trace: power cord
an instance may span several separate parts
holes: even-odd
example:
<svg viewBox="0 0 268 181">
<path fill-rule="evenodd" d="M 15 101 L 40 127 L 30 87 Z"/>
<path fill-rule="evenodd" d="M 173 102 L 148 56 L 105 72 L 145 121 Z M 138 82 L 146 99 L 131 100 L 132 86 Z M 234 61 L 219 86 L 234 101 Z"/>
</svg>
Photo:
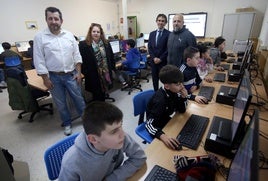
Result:
<svg viewBox="0 0 268 181">
<path fill-rule="evenodd" d="M 267 159 L 262 151 L 259 151 L 259 169 L 268 169 L 268 157 Z"/>
</svg>

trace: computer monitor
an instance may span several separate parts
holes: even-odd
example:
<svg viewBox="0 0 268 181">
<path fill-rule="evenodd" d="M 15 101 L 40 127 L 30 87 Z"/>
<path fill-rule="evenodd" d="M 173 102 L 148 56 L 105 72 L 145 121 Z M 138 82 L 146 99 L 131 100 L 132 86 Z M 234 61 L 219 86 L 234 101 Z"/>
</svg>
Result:
<svg viewBox="0 0 268 181">
<path fill-rule="evenodd" d="M 258 154 L 259 142 L 259 114 L 258 110 L 255 110 L 248 125 L 247 130 L 239 147 L 230 165 L 229 172 L 227 178 L 228 181 L 253 181 L 258 180 L 259 158 Z"/>
<path fill-rule="evenodd" d="M 149 33 L 144 33 L 143 38 L 144 36 L 144 41 L 147 42 L 148 42 L 149 38 Z"/>
<path fill-rule="evenodd" d="M 116 41 L 111 41 L 109 42 L 112 48 L 113 53 L 115 54 L 120 52 L 120 45 L 119 40 L 114 40 Z"/>
<path fill-rule="evenodd" d="M 250 104 L 252 97 L 251 85 L 249 77 L 249 72 L 246 70 L 245 69 L 244 75 L 242 78 L 242 79 L 238 88 L 237 96 L 236 97 L 233 108 L 232 122 L 231 131 L 232 136 L 231 139 L 232 147 L 234 148 L 241 142 L 241 138 L 242 138 L 245 131 L 245 125 L 246 125 L 245 121 L 245 117 L 247 113 L 248 108 Z"/>
<path fill-rule="evenodd" d="M 140 37 L 142 38 L 137 38 L 136 41 L 136 47 L 138 48 L 146 46 L 145 45 L 144 41 L 144 37 Z"/>
<path fill-rule="evenodd" d="M 0 55 L 3 51 L 4 53 L 4 50 L 1 44 L 0 47 Z"/>
<path fill-rule="evenodd" d="M 28 48 L 30 48 L 30 45 L 28 41 L 18 41 L 20 42 L 15 42 L 15 45 L 19 53 L 20 52 L 24 52 L 28 51 Z"/>
<path fill-rule="evenodd" d="M 189 29 L 195 36 L 195 37 L 200 38 L 204 38 L 205 36 L 206 31 L 207 13 L 205 12 L 194 12 L 196 13 L 191 13 L 183 14 L 184 20 L 184 24 L 188 30 Z M 173 16 L 174 18 L 175 14 L 169 14 L 168 17 L 168 27 L 169 31 L 173 31 Z"/>
<path fill-rule="evenodd" d="M 108 39 L 110 38 L 108 37 L 112 37 L 112 34 L 105 34 L 105 38 Z"/>
<path fill-rule="evenodd" d="M 120 48 L 121 52 L 127 52 L 127 46 L 126 48 L 127 44 L 127 40 L 120 40 Z"/>
<path fill-rule="evenodd" d="M 82 41 L 86 39 L 86 36 L 80 36 L 78 37 L 80 42 L 81 41 Z"/>
</svg>

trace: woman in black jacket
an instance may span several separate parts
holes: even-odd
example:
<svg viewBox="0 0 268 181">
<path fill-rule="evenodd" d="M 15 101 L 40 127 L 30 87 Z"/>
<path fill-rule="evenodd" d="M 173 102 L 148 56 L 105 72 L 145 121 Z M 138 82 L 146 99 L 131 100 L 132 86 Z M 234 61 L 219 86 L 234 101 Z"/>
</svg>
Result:
<svg viewBox="0 0 268 181">
<path fill-rule="evenodd" d="M 82 72 L 85 78 L 85 89 L 93 94 L 93 101 L 97 100 L 100 101 L 105 101 L 105 97 L 107 92 L 112 86 L 112 71 L 115 70 L 115 65 L 114 56 L 110 44 L 106 41 L 103 30 L 100 24 L 92 23 L 90 27 L 87 35 L 85 40 L 79 43 L 79 48 L 82 58 L 83 63 L 82 64 Z"/>
</svg>

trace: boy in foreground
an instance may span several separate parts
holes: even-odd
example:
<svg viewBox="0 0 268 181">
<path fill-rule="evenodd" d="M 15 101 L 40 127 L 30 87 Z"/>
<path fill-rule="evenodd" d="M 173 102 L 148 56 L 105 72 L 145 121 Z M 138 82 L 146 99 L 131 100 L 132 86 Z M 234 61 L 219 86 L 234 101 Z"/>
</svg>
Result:
<svg viewBox="0 0 268 181">
<path fill-rule="evenodd" d="M 120 109 L 113 105 L 105 102 L 91 102 L 86 108 L 82 117 L 83 123 L 84 131 L 78 135 L 73 146 L 65 153 L 62 161 L 61 170 L 59 176 L 59 181 L 85 180 L 104 181 L 102 180 L 109 181 L 122 181 L 133 175 L 144 163 L 146 159 L 145 153 L 139 145 L 127 134 L 123 131 L 122 126 L 123 120 L 122 122 L 123 115 Z M 124 153 L 128 158 L 124 160 Z"/>
<path fill-rule="evenodd" d="M 146 128 L 149 133 L 154 137 L 159 139 L 169 148 L 175 150 L 179 148 L 179 143 L 177 139 L 170 137 L 162 131 L 162 128 L 168 123 L 171 118 L 170 116 L 175 112 L 183 113 L 186 111 L 187 99 L 187 91 L 184 87 L 182 81 L 183 83 L 183 75 L 180 71 L 179 68 L 174 65 L 165 65 L 160 71 L 159 76 L 160 80 L 164 85 L 158 89 L 149 101 L 147 106 L 146 113 L 147 117 L 146 120 Z"/>
</svg>

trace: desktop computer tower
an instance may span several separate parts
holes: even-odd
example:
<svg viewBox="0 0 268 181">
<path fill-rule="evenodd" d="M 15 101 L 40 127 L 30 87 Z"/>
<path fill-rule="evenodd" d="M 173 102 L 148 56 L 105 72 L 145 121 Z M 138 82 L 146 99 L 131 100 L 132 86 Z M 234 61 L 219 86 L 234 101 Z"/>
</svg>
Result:
<svg viewBox="0 0 268 181">
<path fill-rule="evenodd" d="M 232 69 L 234 70 L 229 70 L 228 73 L 228 81 L 235 82 L 239 82 L 242 76 L 242 75 L 240 71 L 241 70 L 236 70 Z"/>
<path fill-rule="evenodd" d="M 237 96 L 232 93 L 237 91 L 237 88 L 233 87 L 230 87 L 222 85 L 220 88 L 219 92 L 217 93 L 216 100 L 217 103 L 220 103 L 232 106 L 234 105 L 235 96 Z"/>
<path fill-rule="evenodd" d="M 214 119 L 213 119 L 209 130 L 206 139 L 204 149 L 211 152 L 224 156 L 228 158 L 232 158 L 234 155 L 235 150 L 233 150 L 231 140 L 229 140 L 223 139 L 218 136 L 219 134 L 219 130 L 221 130 L 222 129 L 220 124 L 221 122 L 224 124 L 230 124 L 231 120 L 221 118 L 220 117 L 221 121 Z M 230 129 L 228 130 L 223 130 L 229 132 L 230 132 Z M 232 133 L 228 133 L 230 134 Z"/>
</svg>

